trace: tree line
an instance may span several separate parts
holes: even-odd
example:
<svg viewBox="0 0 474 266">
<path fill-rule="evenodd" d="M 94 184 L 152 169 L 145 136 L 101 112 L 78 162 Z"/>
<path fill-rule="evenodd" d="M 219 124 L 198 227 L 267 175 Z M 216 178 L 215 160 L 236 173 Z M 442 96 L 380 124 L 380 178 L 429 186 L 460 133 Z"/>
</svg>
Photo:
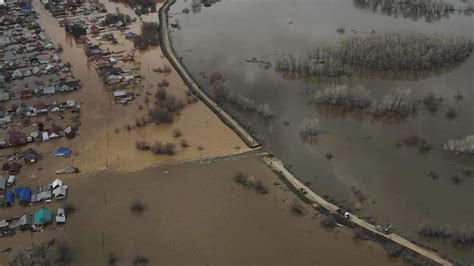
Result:
<svg viewBox="0 0 474 266">
<path fill-rule="evenodd" d="M 469 58 L 474 48 L 474 43 L 469 39 L 462 37 L 450 37 L 437 34 L 413 33 L 415 32 L 403 33 L 373 34 L 360 35 L 347 38 L 334 47 L 322 47 L 310 52 L 306 58 L 300 60 L 291 54 L 282 55 L 275 61 L 275 70 L 279 72 L 291 73 L 306 76 L 315 76 L 332 77 L 346 75 L 350 75 L 354 69 L 359 69 L 377 71 L 383 71 L 408 72 L 432 70 L 462 62 Z"/>
</svg>

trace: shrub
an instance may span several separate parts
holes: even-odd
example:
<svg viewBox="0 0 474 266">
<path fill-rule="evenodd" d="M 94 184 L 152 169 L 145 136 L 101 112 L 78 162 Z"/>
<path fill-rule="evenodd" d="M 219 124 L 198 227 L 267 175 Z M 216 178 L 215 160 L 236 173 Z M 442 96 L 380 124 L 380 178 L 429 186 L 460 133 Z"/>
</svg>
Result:
<svg viewBox="0 0 474 266">
<path fill-rule="evenodd" d="M 151 149 L 154 154 L 166 155 L 170 155 L 170 156 L 175 154 L 175 144 L 171 143 L 162 144 L 161 142 L 156 142 Z"/>
<path fill-rule="evenodd" d="M 110 253 L 109 256 L 108 261 L 108 265 L 111 266 L 115 266 L 118 260 L 118 258 L 112 253 Z"/>
<path fill-rule="evenodd" d="M 67 242 L 58 242 L 57 245 L 57 260 L 58 264 L 62 265 L 66 265 L 72 262 L 72 252 Z"/>
<path fill-rule="evenodd" d="M 75 212 L 76 210 L 77 212 L 77 208 L 75 204 L 71 202 L 67 202 L 69 203 L 66 203 L 62 206 L 64 210 L 66 215 L 69 215 Z"/>
<path fill-rule="evenodd" d="M 451 239 L 454 243 L 462 245 L 473 245 L 474 243 L 474 231 L 470 230 L 465 227 L 461 229 L 453 232 L 451 235 Z"/>
<path fill-rule="evenodd" d="M 149 111 L 149 114 L 151 121 L 157 124 L 168 123 L 168 124 L 173 122 L 173 116 L 171 112 L 165 108 L 160 107 L 156 107 Z"/>
<path fill-rule="evenodd" d="M 474 45 L 469 39 L 461 37 L 450 37 L 434 34 L 414 33 L 395 33 L 354 35 L 342 41 L 335 47 L 330 48 L 326 47 L 318 49 L 308 54 L 307 59 L 298 59 L 291 55 L 282 56 L 275 62 L 276 71 L 294 73 L 306 76 L 326 76 L 330 77 L 350 74 L 353 69 L 361 69 L 377 71 L 420 71 L 443 67 L 465 61 L 471 55 Z M 437 53 L 432 53 L 434 48 Z"/>
<path fill-rule="evenodd" d="M 158 23 L 154 22 L 143 22 L 141 28 L 141 35 L 138 35 L 133 38 L 134 46 L 141 50 L 145 50 L 146 49 L 150 47 L 148 46 L 154 46 L 159 45 L 159 34 L 158 27 L 159 27 Z"/>
<path fill-rule="evenodd" d="M 337 224 L 335 220 L 332 216 L 326 216 L 321 219 L 320 224 L 323 228 L 332 228 L 336 227 Z"/>
<path fill-rule="evenodd" d="M 151 148 L 149 143 L 144 141 L 136 141 L 136 149 L 144 151 L 150 150 L 150 148 Z"/>
<path fill-rule="evenodd" d="M 315 137 L 319 135 L 320 133 L 320 128 L 319 121 L 317 118 L 313 118 L 311 119 L 304 119 L 301 124 L 300 129 L 300 135 L 305 138 L 308 137 Z"/>
<path fill-rule="evenodd" d="M 172 136 L 175 137 L 181 137 L 182 135 L 182 133 L 180 129 L 174 129 L 172 133 Z"/>
<path fill-rule="evenodd" d="M 449 228 L 445 227 L 440 227 L 434 226 L 430 223 L 429 222 L 425 222 L 416 229 L 417 233 L 424 236 L 440 238 L 446 239 L 450 238 L 451 234 Z"/>
<path fill-rule="evenodd" d="M 148 258 L 147 258 L 143 256 L 137 256 L 134 260 L 134 265 L 139 266 L 143 265 L 147 265 L 149 262 Z"/>
<path fill-rule="evenodd" d="M 306 209 L 296 200 L 294 200 L 292 204 L 290 206 L 290 211 L 296 216 L 300 217 L 306 215 Z"/>
<path fill-rule="evenodd" d="M 107 26 L 111 24 L 115 24 L 120 21 L 126 25 L 130 23 L 132 21 L 130 16 L 119 12 L 114 14 L 110 13 L 106 14 L 106 15 L 102 25 Z"/>
<path fill-rule="evenodd" d="M 450 120 L 451 120 L 457 117 L 459 114 L 453 107 L 449 107 L 447 111 L 446 112 L 446 117 Z"/>
<path fill-rule="evenodd" d="M 431 150 L 432 149 L 432 145 L 428 143 L 428 142 L 425 138 L 415 135 L 411 135 L 401 139 L 401 143 L 407 146 L 416 147 L 421 151 L 419 152 L 426 152 Z"/>
<path fill-rule="evenodd" d="M 411 91 L 408 89 L 395 89 L 390 91 L 387 95 L 384 96 L 380 102 L 374 105 L 373 113 L 377 115 L 381 116 L 390 115 L 388 116 L 394 115 L 405 116 L 414 113 L 416 110 L 416 106 L 415 102 L 411 101 L 410 98 Z"/>
<path fill-rule="evenodd" d="M 431 112 L 436 112 L 440 107 L 443 100 L 443 98 L 442 97 L 435 94 L 434 92 L 430 91 L 424 96 L 423 103 L 425 105 L 426 109 L 430 111 Z"/>
<path fill-rule="evenodd" d="M 443 146 L 444 149 L 450 152 L 452 152 L 458 154 L 474 155 L 474 135 L 471 135 L 459 140 L 448 140 Z"/>
<path fill-rule="evenodd" d="M 183 138 L 180 142 L 180 146 L 183 148 L 185 148 L 189 147 L 189 143 L 185 140 Z"/>
<path fill-rule="evenodd" d="M 232 177 L 237 184 L 244 186 L 244 187 L 253 189 L 257 192 L 261 194 L 267 194 L 268 192 L 268 188 L 259 180 L 252 176 L 247 176 L 240 172 L 239 172 Z"/>
<path fill-rule="evenodd" d="M 169 86 L 169 82 L 165 79 L 162 80 L 162 81 L 158 83 L 158 87 L 167 87 Z"/>
<path fill-rule="evenodd" d="M 145 206 L 144 205 L 141 201 L 137 200 L 133 200 L 129 208 L 134 213 L 140 214 L 145 210 Z"/>
<path fill-rule="evenodd" d="M 168 95 L 167 94 L 167 90 L 164 88 L 158 88 L 158 89 L 155 94 L 156 99 L 161 102 L 165 101 L 166 100 Z"/>
<path fill-rule="evenodd" d="M 354 238 L 357 239 L 363 240 L 367 240 L 371 239 L 369 235 L 367 233 L 365 229 L 361 227 L 356 227 L 354 230 Z"/>
<path fill-rule="evenodd" d="M 384 246 L 384 248 L 387 252 L 390 257 L 398 257 L 402 254 L 403 250 L 403 247 L 398 244 L 391 242 L 387 242 Z"/>
<path fill-rule="evenodd" d="M 370 91 L 369 91 L 363 86 L 354 86 L 350 87 L 346 85 L 334 85 L 323 89 L 316 92 L 314 98 L 314 102 L 318 104 L 322 104 L 336 106 L 345 108 L 350 109 L 357 109 L 355 108 L 365 109 L 371 105 Z"/>
</svg>

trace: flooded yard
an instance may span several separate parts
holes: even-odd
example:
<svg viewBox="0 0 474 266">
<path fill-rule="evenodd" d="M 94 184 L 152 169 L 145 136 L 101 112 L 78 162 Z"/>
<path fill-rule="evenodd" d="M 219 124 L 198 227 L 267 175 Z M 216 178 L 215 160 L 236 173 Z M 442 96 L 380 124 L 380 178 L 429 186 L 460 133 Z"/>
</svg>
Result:
<svg viewBox="0 0 474 266">
<path fill-rule="evenodd" d="M 390 12 L 369 5 L 369 1 L 328 0 L 266 1 L 179 1 L 170 9 L 170 21 L 174 26 L 172 34 L 174 48 L 201 86 L 212 94 L 209 78 L 217 71 L 225 80 L 224 86 L 234 94 L 247 97 L 259 104 L 267 104 L 274 112 L 274 119 L 268 120 L 232 105 L 225 106 L 231 114 L 248 123 L 251 130 L 263 140 L 266 148 L 280 157 L 295 174 L 319 194 L 378 224 L 390 224 L 395 230 L 411 239 L 430 245 L 464 263 L 474 261 L 473 245 L 460 247 L 449 240 L 420 237 L 415 230 L 426 221 L 437 226 L 448 226 L 453 229 L 473 230 L 474 212 L 474 157 L 458 155 L 443 150 L 443 144 L 450 139 L 460 139 L 474 133 L 474 59 L 472 55 L 464 62 L 426 72 L 410 73 L 371 72 L 354 70 L 353 75 L 336 78 L 299 78 L 274 71 L 274 63 L 281 55 L 290 53 L 299 58 L 305 58 L 310 51 L 323 46 L 331 46 L 347 38 L 368 34 L 403 32 L 434 34 L 474 39 L 473 18 L 465 7 L 473 2 L 452 1 L 458 11 L 434 13 L 420 11 L 418 15 L 399 7 Z M 316 92 L 334 84 L 364 85 L 378 102 L 391 90 L 396 88 L 411 89 L 411 98 L 419 101 L 420 108 L 415 114 L 404 118 L 383 118 L 370 116 L 363 112 L 349 112 L 310 104 Z M 304 141 L 299 134 L 303 119 L 318 118 L 322 133 L 314 141 Z M 436 112 L 427 111 L 421 102 L 429 91 L 442 97 L 443 101 Z M 427 152 L 399 143 L 411 136 L 421 136 L 433 147 Z M 447 118 L 451 107 L 459 115 Z"/>
</svg>

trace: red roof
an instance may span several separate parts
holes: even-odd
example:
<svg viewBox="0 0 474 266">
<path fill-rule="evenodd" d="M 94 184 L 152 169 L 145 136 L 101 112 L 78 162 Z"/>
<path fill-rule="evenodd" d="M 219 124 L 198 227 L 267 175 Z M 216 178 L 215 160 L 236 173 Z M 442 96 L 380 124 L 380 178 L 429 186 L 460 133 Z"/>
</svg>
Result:
<svg viewBox="0 0 474 266">
<path fill-rule="evenodd" d="M 27 143 L 27 141 L 26 134 L 22 132 L 18 131 L 14 131 L 9 133 L 9 140 L 10 144 L 15 145 L 23 145 Z"/>
<path fill-rule="evenodd" d="M 90 27 L 90 31 L 93 33 L 98 33 L 99 32 L 99 28 L 97 26 L 93 25 Z"/>
<path fill-rule="evenodd" d="M 59 135 L 59 131 L 55 130 L 57 129 L 51 128 L 47 130 L 48 135 L 51 136 L 53 134 Z"/>
<path fill-rule="evenodd" d="M 43 103 L 39 103 L 35 105 L 34 108 L 39 109 L 44 109 L 48 107 Z"/>
<path fill-rule="evenodd" d="M 123 58 L 120 58 L 124 61 L 133 61 L 134 59 L 133 55 L 128 54 L 121 57 Z"/>
<path fill-rule="evenodd" d="M 14 174 L 18 173 L 20 169 L 22 166 L 22 164 L 15 162 L 13 162 L 9 164 L 9 166 L 8 170 L 10 174 Z"/>
</svg>

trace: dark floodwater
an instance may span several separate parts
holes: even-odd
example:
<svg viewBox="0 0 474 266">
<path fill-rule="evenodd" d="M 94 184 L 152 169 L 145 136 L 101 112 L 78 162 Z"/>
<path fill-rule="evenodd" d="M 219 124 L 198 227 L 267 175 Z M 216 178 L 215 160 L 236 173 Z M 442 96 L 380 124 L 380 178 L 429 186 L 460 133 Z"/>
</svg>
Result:
<svg viewBox="0 0 474 266">
<path fill-rule="evenodd" d="M 250 114 L 239 113 L 265 141 L 266 147 L 285 161 L 300 178 L 311 183 L 311 187 L 322 195 L 326 194 L 349 205 L 361 216 L 372 216 L 379 224 L 390 223 L 403 235 L 435 246 L 464 262 L 474 262 L 474 249 L 457 247 L 445 240 L 436 241 L 418 237 L 415 231 L 418 225 L 429 220 L 432 224 L 474 228 L 474 177 L 465 177 L 462 172 L 474 168 L 474 159 L 452 155 L 441 150 L 441 145 L 449 139 L 474 134 L 474 55 L 462 65 L 426 75 L 396 77 L 366 76 L 339 80 L 345 83 L 365 84 L 378 98 L 392 88 L 411 88 L 414 97 L 421 97 L 430 89 L 445 98 L 441 110 L 434 114 L 421 110 L 415 117 L 400 121 L 380 121 L 357 115 L 336 113 L 317 109 L 307 103 L 313 93 L 328 84 L 328 80 L 298 80 L 284 78 L 271 68 L 266 70 L 244 60 L 254 57 L 272 62 L 283 52 L 304 56 L 309 51 L 321 45 L 330 45 L 345 37 L 370 31 L 383 32 L 407 31 L 430 32 L 464 36 L 474 39 L 474 17 L 454 14 L 427 22 L 425 18 L 402 18 L 354 5 L 351 0 L 274 0 L 268 1 L 224 0 L 208 7 L 190 8 L 198 1 L 180 0 L 171 9 L 171 21 L 179 20 L 181 28 L 172 33 L 175 49 L 191 72 L 202 86 L 209 89 L 209 81 L 198 74 L 220 72 L 226 79 L 226 87 L 234 92 L 249 97 L 262 104 L 267 102 L 276 113 L 275 119 L 269 124 Z M 327 133 L 319 137 L 317 143 L 304 143 L 299 136 L 300 122 L 306 118 L 319 118 L 321 126 Z M 396 147 L 396 143 L 401 137 L 413 134 L 423 136 L 436 148 L 430 152 L 422 155 L 416 148 Z M 368 195 L 368 200 L 359 203 L 351 190 L 352 185 Z M 444 115 L 447 108 L 453 106 L 461 115 L 450 122 Z M 440 177 L 434 180 L 427 176 L 427 171 L 433 171 Z M 461 184 L 455 184 L 450 177 L 459 175 L 462 180 Z M 344 26 L 347 32 L 343 35 L 336 33 L 336 28 Z M 465 97 L 461 102 L 453 98 L 458 91 Z M 332 160 L 325 159 L 327 151 L 335 155 Z M 192 11 L 188 14 L 180 12 L 186 7 Z M 289 121 L 291 125 L 285 126 L 283 121 Z"/>
</svg>

